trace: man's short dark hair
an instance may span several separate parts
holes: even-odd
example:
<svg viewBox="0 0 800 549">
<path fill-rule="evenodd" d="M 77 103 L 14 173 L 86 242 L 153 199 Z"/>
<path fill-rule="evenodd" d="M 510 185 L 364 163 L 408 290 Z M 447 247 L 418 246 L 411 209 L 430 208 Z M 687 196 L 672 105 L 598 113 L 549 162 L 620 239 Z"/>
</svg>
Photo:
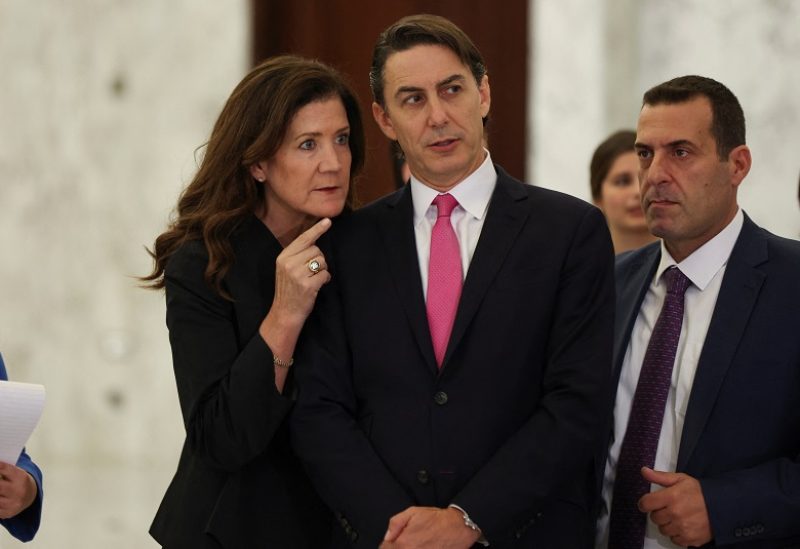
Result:
<svg viewBox="0 0 800 549">
<path fill-rule="evenodd" d="M 374 48 L 370 76 L 370 84 L 374 101 L 385 107 L 383 73 L 387 59 L 391 54 L 409 49 L 418 45 L 442 45 L 453 51 L 470 70 L 479 86 L 487 71 L 483 57 L 471 39 L 456 25 L 444 17 L 427 14 L 419 14 L 405 17 L 399 20 L 386 29 L 379 37 Z"/>
<path fill-rule="evenodd" d="M 709 100 L 712 112 L 711 132 L 716 142 L 718 157 L 723 161 L 727 160 L 730 153 L 737 146 L 746 144 L 745 135 L 745 119 L 743 111 L 737 98 L 726 86 L 710 78 L 692 75 L 675 78 L 654 87 L 645 92 L 643 99 L 643 105 L 655 106 L 661 104 L 670 104 L 683 103 L 699 97 L 704 97 Z"/>
</svg>

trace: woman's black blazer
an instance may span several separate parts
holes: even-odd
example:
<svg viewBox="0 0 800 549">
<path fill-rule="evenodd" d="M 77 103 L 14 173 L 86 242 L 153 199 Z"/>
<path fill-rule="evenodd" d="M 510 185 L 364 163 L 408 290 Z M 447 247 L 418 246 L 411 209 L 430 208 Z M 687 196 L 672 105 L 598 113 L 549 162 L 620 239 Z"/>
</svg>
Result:
<svg viewBox="0 0 800 549">
<path fill-rule="evenodd" d="M 317 497 L 290 447 L 286 418 L 293 403 L 293 374 L 289 374 L 283 395 L 276 392 L 272 352 L 257 331 L 272 302 L 275 283 L 275 261 L 282 248 L 263 223 L 254 216 L 245 221 L 232 238 L 235 260 L 223 283 L 233 301 L 220 297 L 203 279 L 209 256 L 202 241 L 188 241 L 169 260 L 165 271 L 167 320 L 175 374 L 186 433 L 186 437 L 177 470 L 150 528 L 151 535 L 166 549 L 315 548 L 327 546 L 331 522 L 329 513 Z"/>
</svg>

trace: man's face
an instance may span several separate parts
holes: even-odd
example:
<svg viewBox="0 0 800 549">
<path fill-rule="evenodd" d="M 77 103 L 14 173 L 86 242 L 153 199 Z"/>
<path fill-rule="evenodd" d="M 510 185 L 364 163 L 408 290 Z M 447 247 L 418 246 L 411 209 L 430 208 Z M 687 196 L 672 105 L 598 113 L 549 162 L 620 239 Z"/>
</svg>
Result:
<svg viewBox="0 0 800 549">
<path fill-rule="evenodd" d="M 672 104 L 644 105 L 640 113 L 637 130 L 636 149 L 639 159 L 639 176 L 642 204 L 650 232 L 664 239 L 667 248 L 677 261 L 681 261 L 721 231 L 732 220 L 737 210 L 736 189 L 750 167 L 750 153 L 745 144 L 735 148 L 724 162 L 719 159 L 715 140 L 711 132 L 712 116 L 711 106 L 707 98 L 701 96 L 682 103 Z"/>
<path fill-rule="evenodd" d="M 384 96 L 385 108 L 373 102 L 373 114 L 384 135 L 398 141 L 413 175 L 429 187 L 442 191 L 450 189 L 477 169 L 484 160 L 482 118 L 488 114 L 490 105 L 488 77 L 484 76 L 480 84 L 476 83 L 472 73 L 450 49 L 439 45 L 420 45 L 389 55 L 384 68 Z"/>
</svg>

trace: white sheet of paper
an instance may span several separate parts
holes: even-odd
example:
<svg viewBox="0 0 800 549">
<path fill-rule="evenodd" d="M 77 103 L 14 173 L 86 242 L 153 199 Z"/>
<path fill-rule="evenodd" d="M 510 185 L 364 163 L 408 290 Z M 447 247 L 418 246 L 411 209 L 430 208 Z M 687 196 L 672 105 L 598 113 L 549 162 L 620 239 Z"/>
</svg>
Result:
<svg viewBox="0 0 800 549">
<path fill-rule="evenodd" d="M 41 416 L 45 400 L 45 389 L 43 385 L 6 381 L 0 381 L 0 462 L 16 464 L 22 450 Z"/>
</svg>

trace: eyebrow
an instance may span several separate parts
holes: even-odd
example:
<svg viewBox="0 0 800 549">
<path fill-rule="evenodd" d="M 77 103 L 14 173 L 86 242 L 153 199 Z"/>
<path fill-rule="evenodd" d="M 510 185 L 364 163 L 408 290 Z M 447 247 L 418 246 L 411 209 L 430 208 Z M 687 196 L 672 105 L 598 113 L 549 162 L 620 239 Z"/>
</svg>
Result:
<svg viewBox="0 0 800 549">
<path fill-rule="evenodd" d="M 324 132 L 315 131 L 313 132 L 303 132 L 296 135 L 293 139 L 295 140 L 303 138 L 316 137 L 322 136 Z M 348 125 L 333 131 L 337 134 L 350 130 L 350 126 Z"/>
<path fill-rule="evenodd" d="M 461 82 L 465 81 L 465 77 L 460 74 L 455 74 L 441 81 L 437 85 L 437 87 L 442 87 L 455 82 Z"/>
<path fill-rule="evenodd" d="M 689 140 L 687 139 L 679 139 L 666 144 L 667 147 L 672 148 L 688 145 L 693 146 L 695 145 Z M 637 141 L 634 145 L 634 149 L 647 148 L 652 148 L 651 146 Z"/>
<path fill-rule="evenodd" d="M 465 81 L 464 75 L 458 74 L 454 74 L 436 83 L 436 87 L 439 88 L 446 86 L 455 82 L 461 82 Z M 418 92 L 423 91 L 423 88 L 416 86 L 402 86 L 397 89 L 394 95 L 396 97 L 402 94 L 407 93 L 414 93 Z"/>
</svg>

